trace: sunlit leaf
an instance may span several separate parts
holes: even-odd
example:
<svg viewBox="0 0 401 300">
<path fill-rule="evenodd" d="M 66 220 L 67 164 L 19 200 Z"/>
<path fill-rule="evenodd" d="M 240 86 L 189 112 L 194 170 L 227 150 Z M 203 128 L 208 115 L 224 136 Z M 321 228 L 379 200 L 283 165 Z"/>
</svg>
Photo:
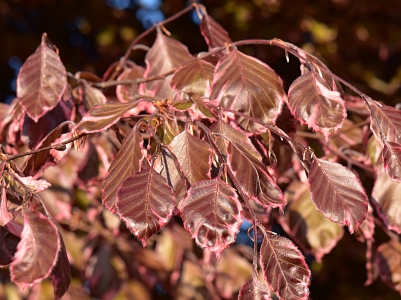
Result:
<svg viewBox="0 0 401 300">
<path fill-rule="evenodd" d="M 17 97 L 20 98 L 21 104 L 26 112 L 35 122 L 48 111 L 55 107 L 63 94 L 67 84 L 65 67 L 62 63 L 58 54 L 46 44 L 46 35 L 44 33 L 41 44 L 34 53 L 25 61 L 20 70 L 17 80 Z"/>
<path fill-rule="evenodd" d="M 203 248 L 205 247 L 216 254 L 217 259 L 220 259 L 223 250 L 233 243 L 242 223 L 241 213 L 242 207 L 235 190 L 217 177 L 216 179 L 200 181 L 191 186 L 188 192 L 188 196 L 183 202 L 181 210 L 185 228 L 189 231 L 199 246 Z"/>
<path fill-rule="evenodd" d="M 311 198 L 319 211 L 332 221 L 340 224 L 344 224 L 348 226 L 350 232 L 352 233 L 362 224 L 366 217 L 368 206 L 368 199 L 362 186 L 354 174 L 348 169 L 340 164 L 331 162 L 321 159 L 315 158 L 312 163 L 308 179 L 310 186 Z"/>
<path fill-rule="evenodd" d="M 58 256 L 57 262 L 50 275 L 50 279 L 53 281 L 54 293 L 55 299 L 60 299 L 66 292 L 69 288 L 71 281 L 71 269 L 67 255 L 63 239 L 59 234 L 60 242 L 60 250 Z"/>
<path fill-rule="evenodd" d="M 392 180 L 399 182 L 401 182 L 401 144 L 399 144 L 392 142 L 386 142 L 384 145 L 382 152 L 382 159 L 385 171 L 389 175 Z"/>
<path fill-rule="evenodd" d="M 378 128 L 377 123 L 378 122 L 382 132 L 387 142 L 401 144 L 401 111 L 393 107 L 388 106 L 377 102 L 371 101 L 371 107 L 375 116 L 371 115 L 371 120 L 370 127 L 376 138 L 379 143 L 383 145 L 383 142 Z"/>
<path fill-rule="evenodd" d="M 7 266 L 12 263 L 14 255 L 15 254 L 17 250 L 17 246 L 20 241 L 20 238 L 14 235 L 8 231 L 5 227 L 1 226 L 0 227 L 0 267 L 4 267 Z"/>
<path fill-rule="evenodd" d="M 276 74 L 269 66 L 253 57 L 244 54 L 235 49 L 227 55 L 221 58 L 216 66 L 210 99 L 215 100 L 222 106 L 228 108 L 238 111 L 257 119 L 265 123 L 274 123 L 281 110 L 283 102 L 286 97 L 283 88 L 282 80 Z M 252 123 L 240 116 L 236 121 L 246 129 L 259 130 L 263 127 L 257 124 Z"/>
<path fill-rule="evenodd" d="M 115 212 L 115 205 L 118 189 L 123 181 L 129 176 L 140 170 L 140 163 L 143 157 L 142 150 L 142 146 L 143 142 L 141 134 L 140 134 L 137 126 L 134 126 L 124 139 L 120 148 L 119 151 L 109 167 L 108 174 L 102 186 L 102 202 L 111 212 Z"/>
<path fill-rule="evenodd" d="M 161 229 L 164 225 L 168 223 L 172 215 L 173 210 L 175 206 L 175 200 L 173 192 L 167 183 L 165 179 L 152 168 L 148 168 L 140 171 L 126 178 L 118 190 L 118 197 L 116 201 L 116 205 L 119 215 L 125 222 L 129 230 L 142 242 L 143 246 L 146 246 L 146 242 L 148 238 Z"/>
<path fill-rule="evenodd" d="M 14 283 L 24 288 L 32 285 L 41 281 L 49 276 L 57 261 L 58 255 L 60 248 L 60 242 L 58 232 L 56 226 L 45 216 L 39 212 L 26 209 L 24 212 L 24 227 L 21 236 L 21 240 L 19 244 L 13 261 L 10 267 L 11 277 Z"/>
<path fill-rule="evenodd" d="M 246 282 L 246 283 L 241 289 L 239 293 L 238 300 L 267 300 L 271 299 L 270 294 L 270 290 L 262 283 L 256 278 L 252 278 Z"/>
<path fill-rule="evenodd" d="M 381 244 L 377 249 L 375 259 L 379 274 L 381 279 L 389 286 L 395 290 L 401 293 L 401 243 L 393 239 L 386 243 Z"/>
<path fill-rule="evenodd" d="M 307 299 L 309 294 L 308 287 L 311 275 L 304 258 L 302 254 L 289 239 L 276 235 L 266 235 L 262 243 L 260 251 L 260 262 L 262 267 L 264 278 L 270 287 L 280 298 L 285 300 L 298 299 Z"/>
<path fill-rule="evenodd" d="M 205 39 L 205 40 L 209 47 L 209 50 L 216 47 L 223 46 L 227 43 L 231 43 L 232 41 L 227 32 L 220 24 L 209 15 L 205 13 L 202 18 L 200 27 L 201 33 Z M 215 55 L 219 57 L 224 55 L 220 52 Z"/>
<path fill-rule="evenodd" d="M 289 107 L 292 113 L 301 123 L 306 125 L 316 131 L 323 133 L 326 138 L 341 128 L 343 122 L 346 117 L 346 112 L 343 100 L 340 93 L 336 91 L 333 91 L 316 71 L 311 71 L 297 78 L 290 86 L 288 94 L 288 101 Z"/>
<path fill-rule="evenodd" d="M 131 85 L 117 85 L 116 90 L 116 95 L 120 102 L 128 102 L 133 100 L 133 95 L 134 95 L 139 92 L 138 91 L 138 85 L 135 81 L 135 79 L 142 78 L 145 70 L 141 67 L 136 65 L 132 65 L 130 68 L 126 68 L 120 75 L 118 78 L 119 81 L 127 80 L 131 80 L 133 81 Z"/>
</svg>

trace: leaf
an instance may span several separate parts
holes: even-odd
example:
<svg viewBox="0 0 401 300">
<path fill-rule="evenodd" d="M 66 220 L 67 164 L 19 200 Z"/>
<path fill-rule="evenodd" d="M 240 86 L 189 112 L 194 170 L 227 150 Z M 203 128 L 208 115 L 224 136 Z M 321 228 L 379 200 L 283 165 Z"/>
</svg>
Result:
<svg viewBox="0 0 401 300">
<path fill-rule="evenodd" d="M 242 223 L 241 213 L 242 207 L 235 190 L 217 177 L 216 179 L 200 181 L 191 186 L 188 192 L 188 196 L 183 202 L 181 210 L 185 228 L 190 232 L 192 237 L 201 248 L 205 247 L 216 254 L 217 259 L 219 260 L 224 249 L 233 243 Z"/>
<path fill-rule="evenodd" d="M 238 300 L 267 300 L 271 299 L 269 289 L 256 278 L 252 277 L 251 279 L 246 282 L 246 283 L 241 289 L 239 293 Z"/>
<path fill-rule="evenodd" d="M 209 47 L 209 51 L 216 47 L 223 46 L 227 43 L 233 43 L 227 32 L 220 24 L 209 15 L 205 13 L 202 18 L 200 27 L 201 33 L 205 39 L 205 40 Z M 223 54 L 220 52 L 215 55 L 219 57 Z"/>
<path fill-rule="evenodd" d="M 80 87 L 80 92 L 81 100 L 86 110 L 89 110 L 95 106 L 101 104 L 105 103 L 107 100 L 105 96 L 102 91 L 88 84 L 84 81 L 84 82 Z"/>
<path fill-rule="evenodd" d="M 145 59 L 147 67 L 144 74 L 144 78 L 148 78 L 166 73 L 175 69 L 192 59 L 192 57 L 186 46 L 175 40 L 164 35 L 159 28 L 156 39 L 153 45 L 146 55 Z M 174 91 L 170 86 L 170 78 L 164 78 L 166 79 L 152 81 L 145 84 L 149 94 L 152 96 L 156 95 L 162 98 L 173 97 Z"/>
<path fill-rule="evenodd" d="M 340 93 L 336 91 L 330 90 L 330 88 L 321 76 L 315 71 L 311 71 L 297 78 L 290 86 L 288 94 L 288 104 L 292 114 L 303 124 L 307 125 L 314 130 L 322 133 L 326 138 L 337 131 L 341 127 L 343 122 L 346 117 L 346 111 L 344 103 Z"/>
<path fill-rule="evenodd" d="M 311 275 L 304 258 L 300 251 L 296 247 L 289 239 L 276 235 L 265 235 L 260 250 L 260 262 L 262 267 L 264 278 L 272 290 L 278 295 L 280 299 L 290 300 L 295 299 L 308 299 L 308 287 Z"/>
<path fill-rule="evenodd" d="M 130 68 L 126 68 L 119 76 L 118 79 L 119 81 L 128 80 L 132 80 L 132 84 L 130 85 L 117 85 L 116 90 L 116 94 L 119 101 L 125 103 L 133 100 L 133 95 L 137 94 L 138 92 L 138 85 L 135 79 L 142 78 L 145 70 L 144 68 L 133 64 Z"/>
<path fill-rule="evenodd" d="M 270 67 L 255 58 L 244 54 L 235 49 L 220 59 L 215 70 L 211 94 L 210 99 L 217 101 L 220 106 L 241 112 L 265 123 L 274 123 L 281 110 L 285 97 L 282 81 Z M 238 117 L 237 121 L 243 128 L 256 131 L 262 129 L 261 125 L 255 124 L 242 117 Z"/>
<path fill-rule="evenodd" d="M 52 110 L 56 106 L 63 94 L 67 84 L 65 67 L 62 63 L 58 54 L 46 44 L 46 34 L 43 34 L 41 44 L 34 53 L 25 61 L 20 70 L 17 80 L 17 97 L 20 98 L 21 104 L 26 112 L 35 122 L 48 111 Z"/>
<path fill-rule="evenodd" d="M 375 260 L 378 270 L 380 278 L 389 286 L 400 293 L 401 293 L 401 271 L 400 267 L 401 263 L 401 245 L 398 241 L 394 240 L 390 240 L 389 242 L 381 244 L 377 249 L 376 253 Z"/>
<path fill-rule="evenodd" d="M 214 68 L 212 64 L 203 60 L 195 58 L 189 61 L 185 64 L 178 68 L 175 72 L 170 84 L 173 89 L 177 91 L 193 92 L 197 93 L 202 96 L 205 95 L 205 91 L 209 85 L 210 87 L 213 80 Z"/>
<path fill-rule="evenodd" d="M 111 212 L 115 213 L 115 205 L 118 189 L 123 181 L 130 175 L 140 170 L 140 163 L 143 158 L 142 150 L 143 140 L 137 126 L 134 126 L 126 136 L 123 141 L 119 151 L 109 167 L 108 174 L 102 186 L 102 202 Z"/>
<path fill-rule="evenodd" d="M 381 104 L 375 101 L 370 101 L 372 112 L 375 116 L 371 115 L 371 120 L 370 127 L 375 136 L 377 141 L 383 146 L 383 142 L 376 122 L 377 120 L 382 131 L 383 135 L 386 139 L 386 141 L 394 143 L 401 144 L 401 111 L 396 109 L 396 108 Z"/>
<path fill-rule="evenodd" d="M 211 152 L 209 145 L 205 142 L 195 137 L 185 130 L 181 133 L 174 137 L 169 146 L 170 146 L 171 150 L 177 158 L 180 165 L 184 174 L 188 180 L 191 185 L 198 181 L 210 178 Z"/>
<path fill-rule="evenodd" d="M 399 182 L 401 182 L 401 145 L 396 143 L 390 142 L 385 142 L 384 145 L 382 152 L 382 159 L 385 171 L 392 180 Z"/>
<path fill-rule="evenodd" d="M 53 283 L 55 299 L 60 299 L 66 292 L 69 288 L 71 281 L 71 269 L 69 261 L 67 255 L 63 239 L 59 233 L 60 243 L 60 250 L 58 254 L 58 259 L 56 264 L 51 273 L 50 278 Z"/>
<path fill-rule="evenodd" d="M 119 215 L 125 222 L 129 230 L 142 242 L 143 246 L 146 246 L 146 242 L 148 238 L 161 229 L 164 225 L 168 223 L 172 215 L 175 205 L 175 200 L 174 195 L 171 189 L 167 184 L 166 180 L 152 168 L 148 168 L 140 171 L 126 178 L 118 190 L 118 197 L 116 201 L 116 205 Z"/>
<path fill-rule="evenodd" d="M 19 244 L 13 261 L 10 267 L 12 281 L 23 289 L 41 281 L 49 276 L 57 261 L 58 253 L 60 249 L 60 240 L 56 226 L 45 216 L 39 212 L 26 209 L 24 212 L 24 227 L 21 236 L 21 240 Z"/>
<path fill-rule="evenodd" d="M 334 222 L 347 225 L 351 234 L 365 221 L 368 208 L 368 199 L 361 184 L 354 174 L 350 170 L 339 164 L 315 158 L 312 163 L 308 179 L 310 185 L 311 199 L 315 204 L 317 209 L 329 219 Z"/>
<path fill-rule="evenodd" d="M 266 167 L 262 163 L 251 156 L 242 148 L 240 146 L 230 143 L 228 149 L 228 165 L 234 174 L 236 179 L 247 195 L 261 205 L 267 208 L 272 207 L 276 207 L 283 208 L 286 204 L 280 189 L 274 181 L 274 180 L 268 172 Z"/>
<path fill-rule="evenodd" d="M 20 241 L 20 238 L 14 235 L 8 231 L 5 227 L 1 226 L 0 227 L 0 267 L 4 267 L 7 266 L 12 263 L 13 259 L 14 256 L 17 250 L 17 246 Z"/>
<path fill-rule="evenodd" d="M 134 102 L 126 103 L 115 102 L 111 103 L 107 102 L 108 103 L 101 104 L 92 108 L 88 112 L 77 125 L 74 130 L 79 133 L 91 133 L 96 132 L 103 131 L 109 128 L 113 125 L 127 112 L 133 108 L 137 106 L 138 102 Z"/>
</svg>

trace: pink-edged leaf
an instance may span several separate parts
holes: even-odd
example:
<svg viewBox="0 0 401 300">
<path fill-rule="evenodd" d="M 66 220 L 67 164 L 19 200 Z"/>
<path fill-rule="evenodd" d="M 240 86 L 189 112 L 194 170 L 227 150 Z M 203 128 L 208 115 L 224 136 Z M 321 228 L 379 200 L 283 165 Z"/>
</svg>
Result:
<svg viewBox="0 0 401 300">
<path fill-rule="evenodd" d="M 304 258 L 302 254 L 297 248 L 289 239 L 276 235 L 268 235 L 266 233 L 260 249 L 260 262 L 262 267 L 264 278 L 272 290 L 278 295 L 280 299 L 291 300 L 295 300 L 308 299 L 309 292 L 308 287 L 311 274 L 307 266 Z"/>
<path fill-rule="evenodd" d="M 123 181 L 130 175 L 140 170 L 140 164 L 143 158 L 142 149 L 143 140 L 137 126 L 134 126 L 124 139 L 122 143 L 119 151 L 110 166 L 108 172 L 108 174 L 102 186 L 102 202 L 111 212 L 115 212 L 115 203 L 117 196 L 118 189 Z"/>
<path fill-rule="evenodd" d="M 399 144 L 392 142 L 385 142 L 382 152 L 382 159 L 385 171 L 392 180 L 399 182 L 401 182 L 401 144 Z"/>
<path fill-rule="evenodd" d="M 238 300 L 269 300 L 271 299 L 270 294 L 270 290 L 262 283 L 256 278 L 252 277 L 251 279 L 246 282 L 246 283 L 241 289 L 239 293 Z"/>
<path fill-rule="evenodd" d="M 381 244 L 377 249 L 375 259 L 376 264 L 380 278 L 389 286 L 393 289 L 401 293 L 401 242 L 394 240 L 389 241 L 389 242 Z"/>
<path fill-rule="evenodd" d="M 25 288 L 41 281 L 49 276 L 57 261 L 58 255 L 60 248 L 60 241 L 58 231 L 55 225 L 45 216 L 38 211 L 24 210 L 24 228 L 21 235 L 21 240 L 19 244 L 13 261 L 10 267 L 12 281 L 21 287 Z"/>
<path fill-rule="evenodd" d="M 377 176 L 372 193 L 372 202 L 376 207 L 379 214 L 383 220 L 386 225 L 388 229 L 393 230 L 399 234 L 401 234 L 401 207 L 399 203 L 399 198 L 401 194 L 401 184 L 397 182 L 392 181 L 386 174 L 382 165 L 377 169 Z"/>
<path fill-rule="evenodd" d="M 16 178 L 20 180 L 25 186 L 29 188 L 32 192 L 37 193 L 41 192 L 50 187 L 51 185 L 50 183 L 43 179 L 36 180 L 31 176 L 24 177 L 20 176 L 17 174 L 15 174 Z"/>
<path fill-rule="evenodd" d="M 231 43 L 232 41 L 227 32 L 220 24 L 209 15 L 205 13 L 202 18 L 200 27 L 201 33 L 205 39 L 205 40 L 209 47 L 209 50 L 216 47 L 223 46 L 227 43 Z M 219 57 L 223 54 L 220 53 L 215 54 Z"/>
<path fill-rule="evenodd" d="M 188 196 L 183 202 L 181 210 L 185 228 L 189 231 L 196 242 L 202 248 L 206 247 L 216 255 L 217 259 L 220 259 L 223 250 L 233 243 L 242 223 L 241 213 L 242 207 L 235 190 L 217 177 L 216 179 L 200 181 L 192 185 L 188 192 Z"/>
<path fill-rule="evenodd" d="M 271 207 L 277 207 L 281 208 L 286 205 L 286 201 L 284 200 L 282 192 L 263 164 L 250 155 L 240 146 L 229 143 L 227 161 L 228 159 L 228 165 L 234 174 L 235 177 L 238 182 L 247 195 L 261 205 L 268 208 Z"/>
<path fill-rule="evenodd" d="M 86 110 L 89 110 L 95 106 L 101 104 L 105 103 L 107 100 L 105 96 L 102 91 L 84 82 L 80 87 L 80 92 L 81 100 Z"/>
<path fill-rule="evenodd" d="M 133 81 L 131 85 L 117 85 L 116 90 L 116 95 L 120 102 L 128 102 L 133 100 L 133 96 L 138 93 L 138 85 L 135 81 L 135 79 L 142 78 L 145 70 L 144 68 L 134 64 L 129 68 L 127 68 L 119 75 L 118 80 L 121 81 L 127 80 L 131 80 Z"/>
<path fill-rule="evenodd" d="M 172 215 L 175 205 L 175 198 L 173 192 L 167 183 L 165 179 L 152 168 L 148 168 L 140 171 L 126 178 L 118 190 L 118 197 L 116 201 L 116 205 L 119 215 L 125 222 L 129 230 L 142 242 L 143 246 L 146 246 L 146 242 L 148 238 L 161 229 L 164 225 L 168 223 Z"/>
<path fill-rule="evenodd" d="M 195 137 L 186 130 L 174 137 L 169 146 L 170 146 L 172 151 L 177 158 L 180 165 L 184 174 L 188 180 L 190 184 L 192 184 L 198 181 L 210 178 L 211 152 L 209 145 L 205 142 Z"/>
<path fill-rule="evenodd" d="M 5 227 L 1 226 L 0 227 L 0 267 L 4 267 L 7 266 L 12 263 L 14 255 L 15 254 L 17 250 L 17 246 L 20 241 L 19 237 L 14 235 L 8 231 Z"/>
<path fill-rule="evenodd" d="M 312 163 L 308 178 L 312 200 L 315 204 L 317 209 L 332 221 L 340 224 L 344 224 L 348 226 L 350 233 L 353 233 L 365 220 L 368 208 L 368 199 L 362 186 L 355 174 L 345 167 L 337 163 L 330 162 L 322 159 L 315 158 Z"/>
<path fill-rule="evenodd" d="M 124 103 L 116 102 L 111 103 L 105 103 L 94 107 L 90 110 L 88 112 L 76 126 L 75 131 L 79 133 L 91 133 L 96 132 L 103 131 L 109 128 L 113 125 L 127 112 L 137 106 L 137 102 Z"/>
<path fill-rule="evenodd" d="M 158 31 L 156 39 L 153 45 L 146 55 L 145 59 L 147 67 L 143 77 L 147 78 L 164 74 L 182 65 L 193 58 L 185 45 L 165 35 L 159 29 Z M 145 84 L 149 94 L 153 96 L 156 95 L 162 98 L 173 97 L 174 91 L 170 86 L 171 78 L 164 78 L 166 79 L 153 81 Z"/>
<path fill-rule="evenodd" d="M 281 79 L 269 66 L 257 59 L 242 53 L 235 49 L 228 54 L 222 57 L 217 64 L 215 71 L 210 99 L 217 101 L 221 106 L 241 112 L 259 120 L 265 123 L 274 123 L 281 110 L 284 101 L 286 97 Z M 260 130 L 262 127 L 240 116 L 237 121 L 241 126 L 247 129 Z"/>
<path fill-rule="evenodd" d="M 333 91 L 316 71 L 311 71 L 297 78 L 290 86 L 288 94 L 288 104 L 292 113 L 301 123 L 306 125 L 316 131 L 323 133 L 326 138 L 337 131 L 341 127 L 343 122 L 346 117 L 346 111 L 343 99 L 338 91 Z"/>
<path fill-rule="evenodd" d="M 383 146 L 383 142 L 376 122 L 377 120 L 379 124 L 384 137 L 385 137 L 387 142 L 401 144 L 401 111 L 393 107 L 388 106 L 374 101 L 370 101 L 372 110 L 372 113 L 374 113 L 375 117 L 371 116 L 371 120 L 370 127 L 375 136 L 377 141 Z"/>
<path fill-rule="evenodd" d="M 17 80 L 17 97 L 20 98 L 21 104 L 26 112 L 35 122 L 48 111 L 54 108 L 62 97 L 67 84 L 65 67 L 62 63 L 58 54 L 46 44 L 46 35 L 44 33 L 41 44 L 34 53 L 25 61 L 20 70 Z"/>
<path fill-rule="evenodd" d="M 71 269 L 67 254 L 65 247 L 64 242 L 61 235 L 59 235 L 60 241 L 60 250 L 58 254 L 58 258 L 57 262 L 50 275 L 50 279 L 52 280 L 54 289 L 54 293 L 55 299 L 60 299 L 66 292 L 69 288 L 71 281 Z"/>
<path fill-rule="evenodd" d="M 177 91 L 194 92 L 200 95 L 204 96 L 207 87 L 210 87 L 213 80 L 214 66 L 210 63 L 200 59 L 194 59 L 191 60 L 182 66 L 177 69 L 172 78 L 170 83 L 172 88 Z"/>
</svg>

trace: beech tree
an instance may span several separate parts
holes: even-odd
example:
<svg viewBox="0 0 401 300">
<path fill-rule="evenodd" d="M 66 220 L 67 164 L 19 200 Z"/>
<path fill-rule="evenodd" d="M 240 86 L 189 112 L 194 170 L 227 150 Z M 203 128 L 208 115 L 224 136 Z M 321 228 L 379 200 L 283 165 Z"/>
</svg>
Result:
<svg viewBox="0 0 401 300">
<path fill-rule="evenodd" d="M 378 277 L 399 292 L 400 226 L 397 197 L 401 184 L 401 112 L 369 97 L 348 82 L 334 74 L 316 57 L 281 39 L 232 41 L 228 33 L 210 16 L 202 5 L 194 4 L 183 11 L 145 31 L 135 39 L 121 60 L 111 65 L 102 78 L 88 72 L 69 73 L 61 62 L 58 49 L 44 32 L 39 48 L 23 63 L 17 81 L 17 97 L 10 105 L 0 104 L 1 174 L 1 267 L 9 266 L 11 280 L 21 288 L 31 287 L 45 279 L 51 279 L 55 298 L 59 299 L 68 291 L 71 283 L 71 267 L 85 270 L 88 291 L 94 297 L 111 298 L 117 294 L 150 299 L 150 290 L 158 288 L 171 297 L 182 299 L 270 299 L 274 294 L 280 299 L 308 299 L 311 273 L 304 255 L 312 254 L 319 263 L 344 235 L 344 227 L 360 241 L 367 245 L 366 258 L 367 285 Z M 260 60 L 241 52 L 241 46 L 257 44 L 284 49 L 286 59 L 297 59 L 300 64 L 300 75 L 286 91 L 277 72 Z M 191 54 L 185 45 L 172 38 L 165 27 L 169 22 L 194 9 L 201 18 L 200 30 L 208 47 L 206 52 Z M 244 220 L 251 223 L 248 233 L 253 241 L 253 247 L 233 247 Z M 78 242 L 68 231 L 78 231 L 87 236 L 81 253 L 70 245 Z M 130 52 L 146 50 L 145 68 L 129 60 Z M 374 244 L 375 225 L 389 236 L 389 241 L 378 245 Z M 140 44 L 141 38 L 156 31 L 155 43 L 149 48 Z M 367 194 L 361 178 L 374 178 L 373 190 Z M 286 234 L 274 233 L 273 224 L 279 224 Z"/>
</svg>

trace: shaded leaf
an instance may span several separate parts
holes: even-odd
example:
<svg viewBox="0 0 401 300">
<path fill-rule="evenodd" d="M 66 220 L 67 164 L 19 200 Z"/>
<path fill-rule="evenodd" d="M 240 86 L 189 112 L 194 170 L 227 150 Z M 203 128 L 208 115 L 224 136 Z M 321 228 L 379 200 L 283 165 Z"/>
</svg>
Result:
<svg viewBox="0 0 401 300">
<path fill-rule="evenodd" d="M 15 254 L 17 250 L 17 246 L 20 241 L 20 238 L 14 235 L 8 231 L 5 227 L 1 226 L 0 227 L 0 267 L 4 267 L 12 263 L 14 255 Z"/>
<path fill-rule="evenodd" d="M 252 277 L 251 279 L 246 282 L 246 283 L 241 289 L 239 293 L 238 300 L 267 300 L 271 299 L 270 294 L 270 290 L 262 283 L 256 278 Z"/>
<path fill-rule="evenodd" d="M 340 164 L 331 162 L 321 159 L 315 158 L 312 163 L 308 179 L 310 185 L 311 199 L 315 204 L 317 209 L 329 219 L 334 222 L 347 225 L 351 234 L 365 221 L 368 208 L 368 199 L 361 184 L 354 174 L 348 169 Z"/>
<path fill-rule="evenodd" d="M 80 92 L 81 100 L 86 110 L 87 111 L 94 107 L 94 106 L 105 103 L 107 100 L 105 96 L 102 91 L 84 82 L 80 87 Z"/>
<path fill-rule="evenodd" d="M 139 78 L 142 78 L 145 70 L 144 68 L 134 64 L 129 68 L 127 68 L 119 75 L 118 80 L 132 80 L 132 84 L 130 85 L 117 85 L 116 90 L 116 95 L 120 102 L 128 102 L 133 100 L 133 95 L 137 94 L 138 92 L 138 85 L 135 80 Z"/>
<path fill-rule="evenodd" d="M 44 215 L 37 211 L 24 210 L 24 227 L 21 236 L 21 240 L 18 246 L 14 260 L 10 266 L 10 270 L 12 281 L 23 288 L 30 286 L 41 281 L 49 276 L 57 261 L 58 255 L 60 248 L 60 240 L 56 226 Z"/>
<path fill-rule="evenodd" d="M 241 213 L 242 207 L 235 190 L 217 177 L 216 179 L 200 181 L 191 186 L 188 192 L 188 196 L 183 202 L 181 210 L 185 228 L 189 231 L 199 246 L 203 248 L 205 247 L 216 254 L 217 259 L 220 259 L 223 250 L 233 243 L 242 223 Z"/>
<path fill-rule="evenodd" d="M 147 66 L 144 75 L 145 78 L 161 75 L 170 71 L 171 71 L 189 61 L 192 57 L 186 46 L 175 40 L 165 35 L 159 29 L 155 41 L 151 48 L 147 53 L 145 59 Z M 153 96 L 156 95 L 162 98 L 166 98 L 170 97 L 174 94 L 174 90 L 170 86 L 170 78 L 164 78 L 166 79 L 152 81 L 145 84 L 149 94 Z"/>
<path fill-rule="evenodd" d="M 137 126 L 134 126 L 126 136 L 123 141 L 119 151 L 109 167 L 108 174 L 102 185 L 102 202 L 111 212 L 115 213 L 115 205 L 118 189 L 123 181 L 129 176 L 140 170 L 140 164 L 143 157 L 142 150 L 143 140 Z"/>
<path fill-rule="evenodd" d="M 257 119 L 265 123 L 274 123 L 281 110 L 285 97 L 282 81 L 270 67 L 262 62 L 253 57 L 244 54 L 235 49 L 227 55 L 221 58 L 216 66 L 210 99 L 215 100 L 222 106 L 228 108 L 238 111 Z M 258 130 L 262 128 L 260 125 L 252 123 L 240 116 L 237 121 L 243 128 L 247 129 Z"/>
<path fill-rule="evenodd" d="M 302 254 L 289 239 L 276 235 L 266 235 L 266 233 L 260 249 L 260 262 L 262 267 L 264 278 L 272 290 L 282 299 L 288 300 L 295 299 L 308 299 L 308 287 L 311 275 L 304 258 Z"/>
<path fill-rule="evenodd" d="M 169 146 L 170 146 L 171 150 L 177 158 L 180 165 L 184 174 L 188 180 L 190 184 L 192 184 L 198 181 L 210 178 L 211 150 L 207 143 L 195 137 L 185 130 L 181 133 L 174 137 Z"/>
<path fill-rule="evenodd" d="M 60 250 L 58 256 L 57 262 L 50 275 L 50 279 L 52 280 L 54 289 L 54 293 L 55 299 L 60 299 L 66 292 L 69 288 L 71 281 L 71 269 L 69 261 L 67 255 L 63 239 L 59 233 L 60 245 Z"/>
<path fill-rule="evenodd" d="M 34 53 L 25 61 L 20 70 L 17 80 L 17 97 L 20 98 L 21 104 L 26 112 L 35 122 L 48 111 L 55 107 L 63 94 L 67 84 L 65 67 L 62 63 L 58 54 L 46 44 L 46 35 L 44 33 L 41 44 Z"/>
<path fill-rule="evenodd" d="M 376 120 L 377 120 L 379 124 L 386 141 L 394 143 L 401 144 L 401 111 L 396 109 L 396 108 L 381 104 L 375 101 L 370 101 L 371 107 L 374 114 L 376 118 L 371 115 L 371 120 L 370 127 L 376 138 L 379 143 L 383 145 L 383 142 L 380 135 L 379 129 L 377 125 Z"/>
<path fill-rule="evenodd" d="M 401 182 L 401 145 L 393 142 L 385 142 L 382 152 L 382 159 L 385 171 L 392 180 L 399 182 Z"/>
<path fill-rule="evenodd" d="M 339 92 L 331 90 L 330 88 L 321 76 L 315 71 L 311 71 L 297 78 L 290 86 L 288 94 L 288 101 L 289 107 L 292 113 L 301 123 L 306 125 L 316 131 L 323 133 L 326 138 L 337 131 L 341 127 L 343 122 L 346 117 L 346 111 L 344 102 Z"/>
<path fill-rule="evenodd" d="M 175 200 L 174 195 L 171 189 L 167 184 L 166 180 L 152 168 L 148 168 L 140 171 L 126 178 L 118 190 L 118 197 L 116 201 L 116 205 L 119 215 L 125 222 L 129 230 L 142 242 L 143 246 L 146 246 L 146 242 L 148 238 L 161 229 L 164 225 L 168 223 L 172 215 L 173 210 L 175 206 Z"/>
<path fill-rule="evenodd" d="M 205 39 L 205 40 L 209 47 L 209 50 L 216 47 L 223 46 L 227 43 L 231 43 L 232 41 L 227 32 L 220 24 L 209 15 L 205 13 L 202 18 L 200 27 L 201 33 Z M 215 55 L 219 57 L 224 55 L 220 52 Z"/>
<path fill-rule="evenodd" d="M 382 244 L 377 248 L 375 259 L 379 274 L 380 277 L 387 285 L 401 293 L 401 245 L 397 240 L 393 240 Z"/>
</svg>

